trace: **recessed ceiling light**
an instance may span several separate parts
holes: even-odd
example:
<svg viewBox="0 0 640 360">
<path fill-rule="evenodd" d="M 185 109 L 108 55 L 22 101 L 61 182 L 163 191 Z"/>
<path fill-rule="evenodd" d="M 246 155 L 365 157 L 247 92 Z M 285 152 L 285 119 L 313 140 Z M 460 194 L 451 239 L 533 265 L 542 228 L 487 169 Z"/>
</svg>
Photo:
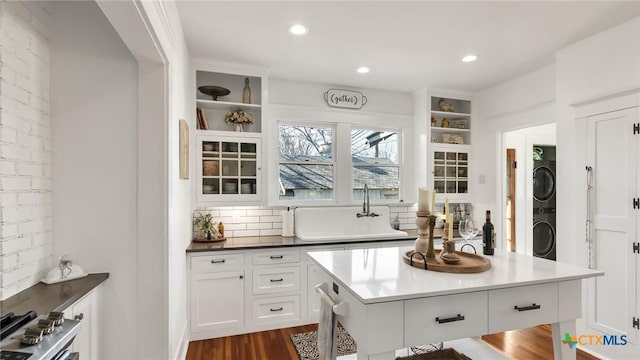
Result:
<svg viewBox="0 0 640 360">
<path fill-rule="evenodd" d="M 307 32 L 307 28 L 304 26 L 300 24 L 294 24 L 296 25 L 292 25 L 289 29 L 290 32 L 295 35 L 302 35 L 306 33 Z"/>
<path fill-rule="evenodd" d="M 472 62 L 476 60 L 477 58 L 477 56 L 472 54 L 468 55 L 467 55 L 461 60 L 464 62 Z"/>
<path fill-rule="evenodd" d="M 367 73 L 371 70 L 367 67 L 359 67 L 356 71 L 361 74 Z"/>
</svg>

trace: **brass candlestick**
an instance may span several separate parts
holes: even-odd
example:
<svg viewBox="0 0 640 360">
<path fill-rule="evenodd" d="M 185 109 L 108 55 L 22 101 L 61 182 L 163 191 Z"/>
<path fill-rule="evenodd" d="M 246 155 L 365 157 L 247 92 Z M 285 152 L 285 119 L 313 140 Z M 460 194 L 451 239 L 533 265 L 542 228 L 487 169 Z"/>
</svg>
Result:
<svg viewBox="0 0 640 360">
<path fill-rule="evenodd" d="M 417 214 L 416 223 L 418 227 L 418 237 L 415 242 L 415 251 L 420 253 L 426 255 L 427 260 L 432 262 L 435 261 L 435 253 L 433 243 L 433 230 L 435 226 L 435 216 L 431 215 L 429 211 L 418 211 Z"/>
</svg>

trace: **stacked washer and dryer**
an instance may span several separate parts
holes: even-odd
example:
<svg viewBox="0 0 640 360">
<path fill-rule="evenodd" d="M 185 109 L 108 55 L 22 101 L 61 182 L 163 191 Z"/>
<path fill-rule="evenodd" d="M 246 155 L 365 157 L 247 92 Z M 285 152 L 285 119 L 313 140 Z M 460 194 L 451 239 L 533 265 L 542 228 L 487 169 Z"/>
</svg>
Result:
<svg viewBox="0 0 640 360">
<path fill-rule="evenodd" d="M 552 260 L 556 260 L 556 152 L 555 146 L 534 146 L 533 187 L 533 255 Z"/>
</svg>

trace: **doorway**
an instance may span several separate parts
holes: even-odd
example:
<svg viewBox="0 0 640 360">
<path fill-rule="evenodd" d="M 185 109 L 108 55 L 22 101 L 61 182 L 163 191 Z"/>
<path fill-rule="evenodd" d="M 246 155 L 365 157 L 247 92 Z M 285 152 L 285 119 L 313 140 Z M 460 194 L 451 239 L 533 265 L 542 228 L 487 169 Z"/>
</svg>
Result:
<svg viewBox="0 0 640 360">
<path fill-rule="evenodd" d="M 533 204 L 534 200 L 533 192 L 534 146 L 555 146 L 556 138 L 556 127 L 555 123 L 529 127 L 503 133 L 503 139 L 501 153 L 502 157 L 501 194 L 501 205 L 502 217 L 501 222 L 504 227 L 502 231 L 503 238 L 510 240 L 504 242 L 503 249 L 529 255 L 534 255 L 533 234 Z"/>
</svg>

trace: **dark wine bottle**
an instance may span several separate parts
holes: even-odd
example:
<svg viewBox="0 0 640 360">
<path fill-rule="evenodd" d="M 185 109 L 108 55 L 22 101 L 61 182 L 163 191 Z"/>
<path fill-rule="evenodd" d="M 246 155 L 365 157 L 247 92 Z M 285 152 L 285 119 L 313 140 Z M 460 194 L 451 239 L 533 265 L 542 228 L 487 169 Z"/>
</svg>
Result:
<svg viewBox="0 0 640 360">
<path fill-rule="evenodd" d="M 495 234 L 493 225 L 491 222 L 491 214 L 488 209 L 486 212 L 486 221 L 483 227 L 483 255 L 494 255 Z"/>
</svg>

